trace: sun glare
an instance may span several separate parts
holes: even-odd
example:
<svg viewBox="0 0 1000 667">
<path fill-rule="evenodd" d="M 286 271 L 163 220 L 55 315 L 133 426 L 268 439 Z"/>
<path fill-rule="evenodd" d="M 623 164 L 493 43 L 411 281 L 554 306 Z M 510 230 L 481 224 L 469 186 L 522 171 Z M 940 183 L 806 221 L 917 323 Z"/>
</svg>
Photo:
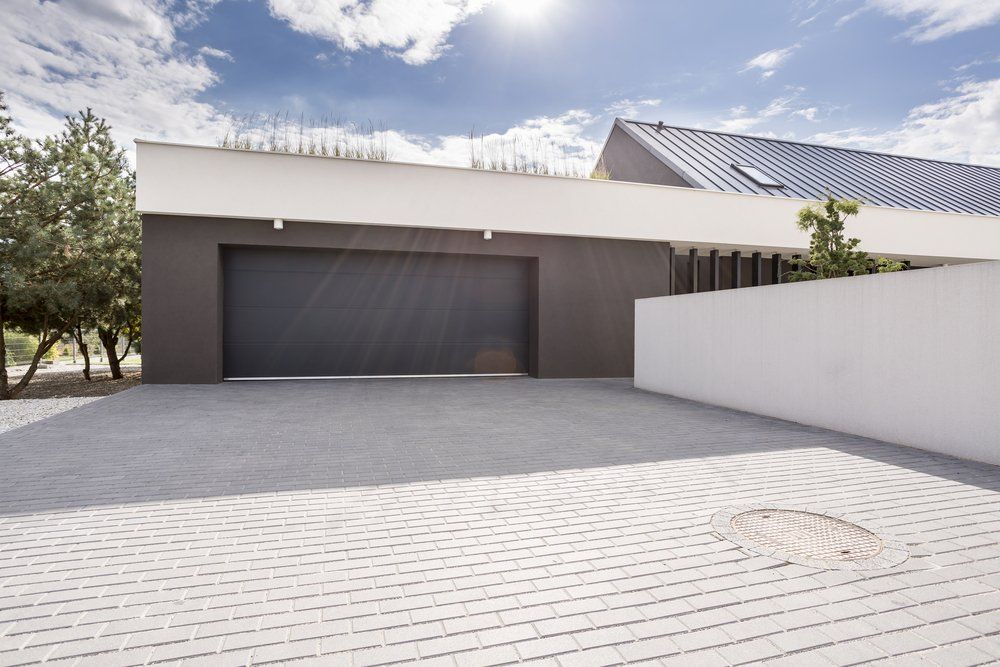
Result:
<svg viewBox="0 0 1000 667">
<path fill-rule="evenodd" d="M 539 19 L 545 14 L 547 9 L 552 5 L 554 0 L 500 0 L 499 5 L 510 17 L 520 21 L 534 21 Z"/>
</svg>

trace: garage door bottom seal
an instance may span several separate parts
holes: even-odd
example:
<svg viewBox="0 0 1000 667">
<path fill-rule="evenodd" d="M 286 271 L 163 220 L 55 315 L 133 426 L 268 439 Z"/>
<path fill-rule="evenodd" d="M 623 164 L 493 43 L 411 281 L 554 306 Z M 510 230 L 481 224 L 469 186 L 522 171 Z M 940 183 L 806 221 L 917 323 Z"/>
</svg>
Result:
<svg viewBox="0 0 1000 667">
<path fill-rule="evenodd" d="M 528 373 L 493 373 L 491 374 L 439 374 L 417 375 L 374 375 L 352 376 L 292 376 L 270 377 L 224 377 L 222 381 L 273 381 L 296 380 L 326 380 L 349 379 L 405 379 L 428 378 L 467 378 L 490 377 L 527 377 Z"/>
</svg>

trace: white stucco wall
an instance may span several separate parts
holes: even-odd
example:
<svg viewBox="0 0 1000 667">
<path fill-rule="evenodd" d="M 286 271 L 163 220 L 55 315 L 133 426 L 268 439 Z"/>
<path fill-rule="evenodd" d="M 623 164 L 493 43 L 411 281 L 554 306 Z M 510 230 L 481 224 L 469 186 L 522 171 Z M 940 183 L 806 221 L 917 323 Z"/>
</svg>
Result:
<svg viewBox="0 0 1000 667">
<path fill-rule="evenodd" d="M 907 272 L 638 300 L 636 304 L 635 387 L 1000 465 L 1000 261 Z"/>
<path fill-rule="evenodd" d="M 137 206 L 141 213 L 400 226 L 660 241 L 672 242 L 680 253 L 690 248 L 795 253 L 808 249 L 808 236 L 797 229 L 793 221 L 806 200 L 654 185 L 497 172 L 458 168 L 144 142 L 137 142 Z M 848 231 L 862 239 L 864 250 L 928 265 L 1000 258 L 1000 219 L 994 217 L 865 206 Z"/>
</svg>

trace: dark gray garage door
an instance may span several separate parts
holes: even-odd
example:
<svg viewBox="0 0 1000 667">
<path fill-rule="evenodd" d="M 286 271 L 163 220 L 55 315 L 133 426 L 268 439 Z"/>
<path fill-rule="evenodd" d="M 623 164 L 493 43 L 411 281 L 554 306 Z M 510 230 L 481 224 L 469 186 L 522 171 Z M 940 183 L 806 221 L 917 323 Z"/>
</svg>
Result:
<svg viewBox="0 0 1000 667">
<path fill-rule="evenodd" d="M 487 256 L 330 250 L 232 248 L 224 250 L 224 378 L 521 373 L 528 371 L 528 260 Z"/>
</svg>

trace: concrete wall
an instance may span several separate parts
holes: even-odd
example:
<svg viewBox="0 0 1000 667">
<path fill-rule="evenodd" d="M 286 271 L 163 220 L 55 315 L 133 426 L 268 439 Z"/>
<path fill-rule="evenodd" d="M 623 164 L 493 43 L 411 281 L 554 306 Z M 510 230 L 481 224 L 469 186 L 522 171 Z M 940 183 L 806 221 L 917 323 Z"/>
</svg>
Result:
<svg viewBox="0 0 1000 667">
<path fill-rule="evenodd" d="M 271 221 L 144 214 L 143 221 L 142 295 L 143 299 L 143 383 L 215 383 L 223 379 L 221 250 L 224 246 L 326 248 L 497 255 L 531 259 L 535 269 L 530 297 L 534 320 L 530 328 L 530 374 L 540 377 L 623 377 L 632 376 L 634 299 L 668 293 L 668 243 L 497 233 L 487 241 L 481 232 L 404 228 L 382 226 L 286 222 L 283 231 L 273 230 Z"/>
<path fill-rule="evenodd" d="M 796 213 L 808 200 L 655 185 L 496 172 L 459 168 L 140 142 L 137 149 L 137 206 L 141 213 L 251 219 L 268 219 L 460 230 L 492 230 L 501 232 L 671 242 L 681 253 L 689 248 L 795 253 L 808 249 L 808 236 L 795 227 Z M 867 252 L 908 259 L 921 266 L 979 259 L 1000 259 L 1000 225 L 995 217 L 862 206 L 862 213 L 848 225 L 849 234 L 860 237 Z"/>
<path fill-rule="evenodd" d="M 635 387 L 1000 465 L 1000 261 L 906 272 L 640 300 L 636 303 Z"/>
</svg>

